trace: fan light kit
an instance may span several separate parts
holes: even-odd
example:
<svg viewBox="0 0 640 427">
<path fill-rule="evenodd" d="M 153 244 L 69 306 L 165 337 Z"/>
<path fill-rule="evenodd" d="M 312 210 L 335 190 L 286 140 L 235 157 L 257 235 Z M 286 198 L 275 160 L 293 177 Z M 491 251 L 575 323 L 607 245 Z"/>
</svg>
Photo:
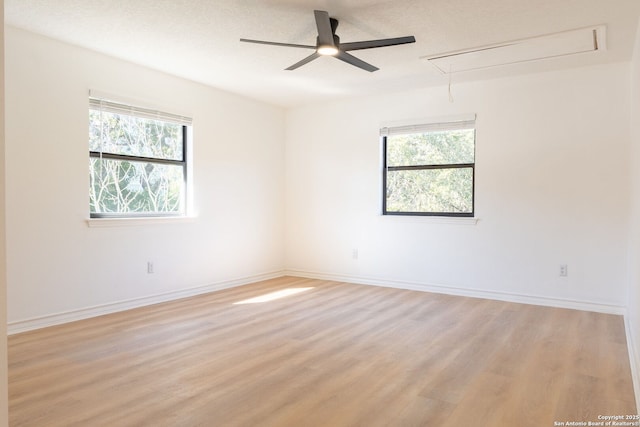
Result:
<svg viewBox="0 0 640 427">
<path fill-rule="evenodd" d="M 378 70 L 378 68 L 347 53 L 348 51 L 359 50 L 406 44 L 415 42 L 414 36 L 345 43 L 340 43 L 340 38 L 335 33 L 338 26 L 338 20 L 329 16 L 328 12 L 316 10 L 314 12 L 318 35 L 316 46 L 254 40 L 241 38 L 240 41 L 244 42 L 289 47 L 309 49 L 315 50 L 315 52 L 285 70 L 294 70 L 305 64 L 309 63 L 320 56 L 333 56 L 340 60 L 367 71 L 372 72 Z"/>
<path fill-rule="evenodd" d="M 334 56 L 338 54 L 339 53 L 339 49 L 334 46 L 319 46 L 317 49 L 317 53 L 324 56 Z"/>
</svg>

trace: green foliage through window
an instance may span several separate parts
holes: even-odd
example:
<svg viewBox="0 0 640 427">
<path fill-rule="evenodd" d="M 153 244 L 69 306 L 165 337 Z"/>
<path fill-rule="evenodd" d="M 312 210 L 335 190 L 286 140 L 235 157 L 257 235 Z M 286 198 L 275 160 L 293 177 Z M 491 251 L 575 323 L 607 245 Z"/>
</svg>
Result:
<svg viewBox="0 0 640 427">
<path fill-rule="evenodd" d="M 454 126 L 449 130 L 440 127 L 436 130 L 423 130 L 413 133 L 392 133 L 383 137 L 385 161 L 384 180 L 384 214 L 459 216 L 473 216 L 474 208 L 475 130 L 473 126 L 466 128 Z"/>
</svg>

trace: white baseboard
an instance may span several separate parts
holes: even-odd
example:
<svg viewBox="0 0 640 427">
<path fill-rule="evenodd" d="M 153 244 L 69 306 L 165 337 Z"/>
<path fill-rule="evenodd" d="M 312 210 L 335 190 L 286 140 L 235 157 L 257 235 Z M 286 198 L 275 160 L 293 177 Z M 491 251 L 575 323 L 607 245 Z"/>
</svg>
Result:
<svg viewBox="0 0 640 427">
<path fill-rule="evenodd" d="M 640 414 L 640 354 L 638 351 L 637 342 L 633 339 L 634 335 L 632 329 L 630 320 L 628 315 L 625 315 L 625 324 L 627 344 L 629 355 L 630 365 L 634 390 L 634 394 L 636 398 L 636 406 L 637 414 Z"/>
<path fill-rule="evenodd" d="M 265 280 L 281 277 L 285 274 L 282 270 L 223 281 L 212 284 L 179 290 L 111 303 L 34 318 L 24 320 L 9 322 L 7 326 L 7 333 L 10 335 L 56 325 L 136 308 L 179 299 L 243 285 Z"/>
<path fill-rule="evenodd" d="M 487 291 L 439 285 L 402 281 L 298 270 L 283 270 L 244 277 L 191 288 L 106 304 L 34 318 L 10 322 L 8 324 L 8 335 L 50 326 L 154 304 L 188 297 L 284 276 L 294 276 L 351 283 L 446 294 L 545 306 L 591 311 L 612 314 L 625 315 L 625 308 L 621 306 L 603 304 L 585 301 L 579 301 L 491 291 Z"/>
<path fill-rule="evenodd" d="M 545 297 L 496 291 L 488 291 L 432 284 L 392 280 L 336 274 L 323 273 L 301 270 L 286 270 L 285 275 L 358 284 L 369 285 L 436 293 L 496 300 L 518 303 L 571 309 L 621 315 L 625 315 L 625 307 L 621 306 L 584 301 Z"/>
</svg>

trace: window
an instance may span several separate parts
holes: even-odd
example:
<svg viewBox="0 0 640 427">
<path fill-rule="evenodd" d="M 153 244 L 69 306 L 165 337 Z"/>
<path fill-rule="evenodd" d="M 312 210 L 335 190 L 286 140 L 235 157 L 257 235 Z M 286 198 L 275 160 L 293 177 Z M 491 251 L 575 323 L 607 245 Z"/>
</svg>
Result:
<svg viewBox="0 0 640 427">
<path fill-rule="evenodd" d="M 126 105 L 95 98 L 89 98 L 89 118 L 90 214 L 91 218 L 112 217 L 180 216 L 186 215 L 187 155 L 187 143 L 190 132 L 191 120 L 180 116 Z"/>
<path fill-rule="evenodd" d="M 383 173 L 383 215 L 418 215 L 474 217 L 475 127 L 475 117 L 461 121 L 383 128 L 381 132 L 384 158 Z"/>
</svg>

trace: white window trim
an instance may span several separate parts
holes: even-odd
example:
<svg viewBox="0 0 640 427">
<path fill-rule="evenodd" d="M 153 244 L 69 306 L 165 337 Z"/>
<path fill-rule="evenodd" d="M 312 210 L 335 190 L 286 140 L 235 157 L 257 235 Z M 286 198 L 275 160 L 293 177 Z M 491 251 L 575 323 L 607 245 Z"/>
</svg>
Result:
<svg viewBox="0 0 640 427">
<path fill-rule="evenodd" d="M 454 124 L 459 123 L 462 125 L 467 123 L 476 121 L 476 116 L 476 113 L 466 114 L 413 119 L 385 122 L 381 123 L 379 127 L 381 136 L 387 135 L 385 129 L 400 128 L 406 128 L 410 133 L 414 133 L 426 128 L 426 130 L 434 130 L 431 126 L 437 127 L 440 125 L 445 124 L 447 129 L 451 129 Z"/>
<path fill-rule="evenodd" d="M 143 226 L 162 224 L 170 224 L 191 223 L 195 222 L 196 218 L 195 216 L 178 216 L 174 217 L 152 217 L 130 218 L 90 218 L 86 219 L 86 223 L 89 228 L 103 228 L 120 227 Z"/>
<path fill-rule="evenodd" d="M 384 215 L 380 213 L 378 216 L 381 220 L 402 223 L 431 224 L 467 225 L 472 226 L 476 226 L 481 219 L 478 217 L 452 217 L 438 216 L 408 215 Z"/>
<path fill-rule="evenodd" d="M 480 219 L 474 205 L 474 213 L 473 217 L 465 216 L 413 215 L 389 215 L 383 213 L 383 199 L 385 196 L 384 181 L 383 176 L 385 156 L 386 154 L 382 142 L 384 136 L 407 133 L 413 133 L 423 131 L 431 131 L 438 130 L 442 128 L 448 129 L 454 129 L 458 126 L 461 128 L 467 128 L 469 124 L 473 124 L 473 128 L 477 130 L 477 115 L 473 113 L 466 114 L 454 115 L 384 122 L 380 124 L 379 129 L 380 140 L 379 149 L 380 158 L 379 187 L 381 190 L 379 201 L 378 216 L 386 221 L 394 221 L 402 223 L 445 224 L 470 225 L 476 225 Z"/>
<path fill-rule="evenodd" d="M 86 218 L 87 227 L 110 227 L 146 225 L 168 223 L 186 223 L 195 221 L 193 201 L 193 120 L 189 114 L 178 114 L 164 113 L 168 111 L 174 111 L 176 109 L 160 107 L 138 100 L 130 99 L 96 90 L 90 88 L 88 92 L 89 104 L 96 101 L 113 102 L 117 104 L 131 106 L 133 112 L 141 114 L 141 116 L 150 115 L 154 118 L 161 114 L 163 120 L 177 123 L 187 127 L 187 139 L 183 142 L 186 146 L 186 188 L 185 213 L 176 216 L 122 217 Z"/>
</svg>

